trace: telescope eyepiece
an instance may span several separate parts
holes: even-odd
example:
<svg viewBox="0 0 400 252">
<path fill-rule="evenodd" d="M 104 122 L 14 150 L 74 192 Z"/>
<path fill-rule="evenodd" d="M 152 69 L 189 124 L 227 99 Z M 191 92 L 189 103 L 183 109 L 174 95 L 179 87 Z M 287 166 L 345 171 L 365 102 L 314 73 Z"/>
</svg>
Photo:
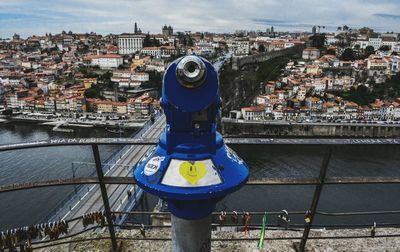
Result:
<svg viewBox="0 0 400 252">
<path fill-rule="evenodd" d="M 176 76 L 178 80 L 181 85 L 187 88 L 195 88 L 201 86 L 204 82 L 206 78 L 207 72 L 206 67 L 204 63 L 199 57 L 195 56 L 184 56 L 180 61 L 177 66 L 176 71 Z"/>
</svg>

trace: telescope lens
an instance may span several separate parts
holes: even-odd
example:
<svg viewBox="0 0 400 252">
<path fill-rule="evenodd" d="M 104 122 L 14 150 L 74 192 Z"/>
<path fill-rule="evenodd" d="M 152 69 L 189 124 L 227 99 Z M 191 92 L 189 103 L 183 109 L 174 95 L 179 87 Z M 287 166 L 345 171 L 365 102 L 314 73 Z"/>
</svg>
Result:
<svg viewBox="0 0 400 252">
<path fill-rule="evenodd" d="M 186 56 L 179 62 L 176 71 L 176 75 L 178 80 L 181 84 L 182 85 L 187 88 L 194 88 L 199 86 L 203 84 L 206 77 L 206 68 L 204 63 L 199 57 L 193 56 Z"/>
<path fill-rule="evenodd" d="M 189 65 L 187 70 L 191 73 L 192 73 L 196 70 L 196 66 L 192 65 Z"/>
</svg>

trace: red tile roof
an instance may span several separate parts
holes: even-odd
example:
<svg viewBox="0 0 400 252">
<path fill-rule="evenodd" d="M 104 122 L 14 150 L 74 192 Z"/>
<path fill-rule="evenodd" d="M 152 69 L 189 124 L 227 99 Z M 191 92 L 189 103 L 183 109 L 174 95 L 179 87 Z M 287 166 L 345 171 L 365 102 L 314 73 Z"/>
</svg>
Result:
<svg viewBox="0 0 400 252">
<path fill-rule="evenodd" d="M 266 109 L 263 107 L 259 106 L 257 107 L 246 107 L 241 109 L 245 111 L 248 112 L 262 112 Z"/>
</svg>

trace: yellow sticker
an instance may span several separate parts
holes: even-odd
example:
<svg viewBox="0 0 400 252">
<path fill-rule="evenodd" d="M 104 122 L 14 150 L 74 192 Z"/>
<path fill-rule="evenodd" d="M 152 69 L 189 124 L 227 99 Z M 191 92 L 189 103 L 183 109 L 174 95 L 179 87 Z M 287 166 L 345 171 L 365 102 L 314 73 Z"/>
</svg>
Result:
<svg viewBox="0 0 400 252">
<path fill-rule="evenodd" d="M 185 178 L 190 184 L 195 185 L 198 181 L 204 177 L 207 171 L 207 167 L 206 166 L 203 162 L 197 161 L 193 164 L 189 162 L 186 161 L 181 164 L 179 168 L 179 172 L 183 178 Z"/>
</svg>

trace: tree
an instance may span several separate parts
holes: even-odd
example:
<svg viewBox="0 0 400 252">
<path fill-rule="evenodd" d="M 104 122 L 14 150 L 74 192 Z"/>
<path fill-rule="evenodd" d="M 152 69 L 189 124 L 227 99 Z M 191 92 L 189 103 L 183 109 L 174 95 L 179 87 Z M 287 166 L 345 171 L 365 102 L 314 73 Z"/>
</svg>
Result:
<svg viewBox="0 0 400 252">
<path fill-rule="evenodd" d="M 155 88 L 157 91 L 161 92 L 161 91 L 163 76 L 161 73 L 154 71 L 149 71 L 149 81 L 145 82 L 142 83 L 140 87 L 143 89 L 151 88 Z"/>
<path fill-rule="evenodd" d="M 351 48 L 346 48 L 344 52 L 342 53 L 341 58 L 342 60 L 347 61 L 353 61 L 355 59 L 354 52 Z"/>
<path fill-rule="evenodd" d="M 158 40 L 154 37 L 153 36 L 152 45 L 153 46 L 159 47 L 160 45 L 160 41 Z"/>
<path fill-rule="evenodd" d="M 266 50 L 265 46 L 262 44 L 260 45 L 259 46 L 258 51 L 261 52 L 265 52 Z"/>
<path fill-rule="evenodd" d="M 374 33 L 374 30 L 372 28 L 366 27 L 362 27 L 364 28 L 359 29 L 359 33 L 362 35 L 366 35 L 368 36 Z"/>
<path fill-rule="evenodd" d="M 92 85 L 89 89 L 85 90 L 84 96 L 87 98 L 100 98 L 100 89 L 98 85 Z"/>
<path fill-rule="evenodd" d="M 77 45 L 77 49 L 78 53 L 83 54 L 89 52 L 89 46 L 80 41 L 79 41 Z"/>
<path fill-rule="evenodd" d="M 89 70 L 87 67 L 83 66 L 79 66 L 78 71 L 83 74 L 85 78 L 95 78 L 99 76 L 95 73 L 96 72 L 90 71 Z"/>
<path fill-rule="evenodd" d="M 385 83 L 377 85 L 373 79 L 370 80 L 369 85 L 373 87 L 372 91 L 365 86 L 361 85 L 356 88 L 352 87 L 350 91 L 335 93 L 347 100 L 355 102 L 360 105 L 367 105 L 371 103 L 377 99 L 388 100 L 394 100 L 400 96 L 400 73 L 397 74 L 388 79 Z"/>
<path fill-rule="evenodd" d="M 326 53 L 326 54 L 331 55 L 335 55 L 336 57 L 336 51 L 333 49 L 331 48 L 327 50 Z"/>
<path fill-rule="evenodd" d="M 194 44 L 193 39 L 189 36 L 187 41 L 187 45 L 189 46 L 193 46 Z"/>
<path fill-rule="evenodd" d="M 316 34 L 310 37 L 311 45 L 313 47 L 317 47 L 315 48 L 322 49 L 325 45 L 326 37 L 327 36 L 323 33 L 319 34 Z"/>
<path fill-rule="evenodd" d="M 375 94 L 376 93 L 371 92 L 366 86 L 362 85 L 361 85 L 356 88 L 355 87 L 351 87 L 349 91 L 337 93 L 337 94 L 345 99 L 356 103 L 363 106 L 371 103 L 377 98 Z"/>
<path fill-rule="evenodd" d="M 373 46 L 367 46 L 365 49 L 365 56 L 366 58 L 370 56 L 370 55 L 375 53 L 375 50 Z"/>
<path fill-rule="evenodd" d="M 152 42 L 149 34 L 147 34 L 144 39 L 143 42 L 143 47 L 148 47 L 152 46 Z"/>
<path fill-rule="evenodd" d="M 123 96 L 118 96 L 118 101 L 121 102 L 127 102 L 127 98 Z"/>
<path fill-rule="evenodd" d="M 111 79 L 112 75 L 113 75 L 111 71 L 108 71 L 98 77 L 98 82 L 101 86 L 104 90 L 104 88 L 109 89 L 113 89 L 113 85 L 111 81 Z"/>
<path fill-rule="evenodd" d="M 380 50 L 385 52 L 390 51 L 390 47 L 387 45 L 382 45 L 379 50 Z"/>
<path fill-rule="evenodd" d="M 62 62 L 62 59 L 59 57 L 55 57 L 54 60 L 55 63 L 57 64 Z"/>
</svg>

